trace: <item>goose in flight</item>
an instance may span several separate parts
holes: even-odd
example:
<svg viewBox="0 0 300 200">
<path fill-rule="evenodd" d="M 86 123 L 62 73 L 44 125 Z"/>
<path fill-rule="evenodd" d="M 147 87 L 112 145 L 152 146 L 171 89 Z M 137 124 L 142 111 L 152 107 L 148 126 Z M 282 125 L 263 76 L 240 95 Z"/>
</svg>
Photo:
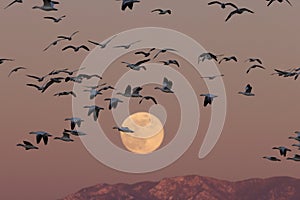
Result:
<svg viewBox="0 0 300 200">
<path fill-rule="evenodd" d="M 72 91 L 67 91 L 69 92 L 63 91 L 65 92 L 61 92 L 54 94 L 54 96 L 58 96 L 58 97 L 62 96 L 66 96 L 71 95 L 75 97 L 77 97 L 75 93 Z"/>
<path fill-rule="evenodd" d="M 265 156 L 262 158 L 272 161 L 281 161 L 281 160 L 273 156 Z"/>
<path fill-rule="evenodd" d="M 74 130 L 70 130 L 64 129 L 64 132 L 62 133 L 69 133 L 75 136 L 83 136 L 87 134 L 80 131 Z"/>
<path fill-rule="evenodd" d="M 66 40 L 70 41 L 74 38 L 72 37 L 79 33 L 79 31 L 77 31 L 73 32 L 70 36 L 65 36 L 63 35 L 57 36 L 57 38 Z"/>
<path fill-rule="evenodd" d="M 25 150 L 38 149 L 39 149 L 39 148 L 35 146 L 31 143 L 27 141 L 23 141 L 23 144 L 20 144 L 20 143 L 15 146 L 20 146 L 25 148 Z"/>
<path fill-rule="evenodd" d="M 125 93 L 117 93 L 117 95 L 121 95 L 125 97 L 143 97 L 140 95 L 140 91 L 144 88 L 140 87 L 136 87 L 132 89 L 132 90 L 131 92 L 131 87 L 132 86 L 128 85 L 125 90 Z"/>
<path fill-rule="evenodd" d="M 134 64 L 126 62 L 122 62 L 124 65 L 125 63 L 127 68 L 128 67 L 133 70 L 137 71 L 141 71 L 139 70 L 142 69 L 146 70 L 146 67 L 144 66 L 140 66 L 143 64 L 150 61 L 150 59 L 145 59 L 147 60 L 138 61 L 138 62 Z"/>
<path fill-rule="evenodd" d="M 271 149 L 275 149 L 279 150 L 281 156 L 287 157 L 286 156 L 288 151 L 292 151 L 291 150 L 285 147 L 281 146 L 279 147 L 274 147 Z"/>
<path fill-rule="evenodd" d="M 239 14 L 239 15 L 244 13 L 245 12 L 252 13 L 253 15 L 254 12 L 246 8 L 240 8 L 236 7 L 236 9 L 229 14 L 225 21 L 226 22 L 233 16 L 237 14 Z"/>
<path fill-rule="evenodd" d="M 54 139 L 56 140 L 60 140 L 66 142 L 73 142 L 74 140 L 70 138 L 70 134 L 65 132 L 63 132 L 63 136 L 59 137 L 55 137 Z"/>
<path fill-rule="evenodd" d="M 109 101 L 109 110 L 114 109 L 112 108 L 116 109 L 118 104 L 119 103 L 123 103 L 123 101 L 117 98 L 105 98 L 104 101 Z"/>
<path fill-rule="evenodd" d="M 74 130 L 76 125 L 79 127 L 80 127 L 82 122 L 83 122 L 85 121 L 79 118 L 73 117 L 71 118 L 66 118 L 65 121 L 70 121 L 71 123 L 71 130 Z"/>
<path fill-rule="evenodd" d="M 246 84 L 248 85 L 245 87 L 245 92 L 240 92 L 237 94 L 241 94 L 247 96 L 255 96 L 255 94 L 251 93 L 252 91 L 252 86 L 250 84 Z"/>
<path fill-rule="evenodd" d="M 47 51 L 50 47 L 55 46 L 61 41 L 66 40 L 64 39 L 59 39 L 52 42 L 52 43 L 48 45 L 44 50 L 43 48 L 43 51 Z"/>
<path fill-rule="evenodd" d="M 62 19 L 66 17 L 66 15 L 64 15 L 58 18 L 53 17 L 49 16 L 44 17 L 44 19 L 52 20 L 54 23 L 59 23 Z"/>
<path fill-rule="evenodd" d="M 212 60 L 212 59 L 216 61 L 217 63 L 218 61 L 218 57 L 220 56 L 224 56 L 222 55 L 216 55 L 210 52 L 205 52 L 207 53 L 202 53 L 198 58 L 198 63 L 199 65 L 200 61 L 204 62 L 206 60 Z"/>
<path fill-rule="evenodd" d="M 12 69 L 8 75 L 9 78 L 11 74 L 20 70 L 24 70 L 27 68 L 23 67 L 17 67 L 13 69 Z"/>
<path fill-rule="evenodd" d="M 4 8 L 5 9 L 9 8 L 11 6 L 16 3 L 23 3 L 23 0 L 15 0 L 13 1 Z"/>
<path fill-rule="evenodd" d="M 158 89 L 162 91 L 162 92 L 169 93 L 174 93 L 174 91 L 172 91 L 172 88 L 173 84 L 171 80 L 169 80 L 165 77 L 164 76 L 163 83 L 162 87 L 156 87 L 153 89 Z"/>
<path fill-rule="evenodd" d="M 152 54 L 150 53 L 156 49 L 157 48 L 153 48 L 151 49 L 147 52 L 141 51 L 135 52 L 135 55 L 144 55 L 144 57 L 148 57 Z"/>
<path fill-rule="evenodd" d="M 159 61 L 159 62 L 164 64 L 165 65 L 169 65 L 173 64 L 177 66 L 178 67 L 180 67 L 180 65 L 178 61 L 176 60 L 168 60 L 166 61 Z"/>
<path fill-rule="evenodd" d="M 116 129 L 121 132 L 128 133 L 133 133 L 135 132 L 127 127 L 113 127 L 113 129 Z"/>
<path fill-rule="evenodd" d="M 158 12 L 159 15 L 163 15 L 167 14 L 171 15 L 172 11 L 169 9 L 164 9 L 166 10 L 160 9 L 155 9 L 150 12 L 154 13 L 152 12 Z"/>
<path fill-rule="evenodd" d="M 0 64 L 2 64 L 7 61 L 14 61 L 14 59 L 12 59 L 0 58 Z"/>
<path fill-rule="evenodd" d="M 154 104 L 158 104 L 155 98 L 151 96 L 146 96 L 142 97 L 142 98 L 139 102 L 140 105 L 144 100 L 151 100 Z"/>
<path fill-rule="evenodd" d="M 52 137 L 52 135 L 46 132 L 42 131 L 39 131 L 35 132 L 31 132 L 28 134 L 35 134 L 36 136 L 36 140 L 38 145 L 43 138 L 43 140 L 45 145 L 47 145 L 48 141 L 48 137 Z"/>
<path fill-rule="evenodd" d="M 61 80 L 65 79 L 61 77 L 55 77 L 57 78 L 51 78 L 47 83 L 46 82 L 44 86 L 41 86 L 44 88 L 40 91 L 43 93 L 52 85 L 55 83 L 61 83 Z"/>
<path fill-rule="evenodd" d="M 269 1 L 267 5 L 268 6 L 269 6 L 274 2 L 276 1 L 280 3 L 286 2 L 291 6 L 292 6 L 291 2 L 288 0 L 267 0 L 265 1 Z"/>
<path fill-rule="evenodd" d="M 222 9 L 225 9 L 227 7 L 225 6 L 230 6 L 236 8 L 237 6 L 232 3 L 228 2 L 230 3 L 225 3 L 217 1 L 212 1 L 208 3 L 209 7 L 211 5 L 216 5 L 216 4 L 221 6 Z"/>
<path fill-rule="evenodd" d="M 169 51 L 173 52 L 177 52 L 177 50 L 170 48 L 165 48 L 160 50 L 155 54 L 156 55 L 152 58 L 155 59 L 156 58 L 162 53 L 171 52 Z"/>
<path fill-rule="evenodd" d="M 213 80 L 218 77 L 222 77 L 225 75 L 222 74 L 220 75 L 216 75 L 212 76 L 202 77 L 200 78 L 206 79 Z"/>
<path fill-rule="evenodd" d="M 288 157 L 287 160 L 291 160 L 299 162 L 300 160 L 300 155 L 299 154 L 295 154 L 294 157 Z"/>
<path fill-rule="evenodd" d="M 93 115 L 94 121 L 97 121 L 99 116 L 99 112 L 102 110 L 104 110 L 104 108 L 94 105 L 90 106 L 84 106 L 84 108 L 88 108 L 89 109 L 88 111 L 88 115 L 89 117 L 92 113 Z"/>
<path fill-rule="evenodd" d="M 42 77 L 40 77 L 32 75 L 26 75 L 27 77 L 35 79 L 39 82 L 43 82 L 44 80 L 48 75 L 46 75 Z"/>
<path fill-rule="evenodd" d="M 299 148 L 297 149 L 300 150 L 300 143 L 296 144 L 291 145 Z"/>
<path fill-rule="evenodd" d="M 275 69 L 273 70 L 276 72 L 271 75 L 277 74 L 279 76 L 288 77 L 297 76 L 297 73 L 292 71 L 286 71 Z"/>
<path fill-rule="evenodd" d="M 103 43 L 96 42 L 94 41 L 88 40 L 88 42 L 97 46 L 98 46 L 103 49 L 107 47 L 106 46 L 118 35 L 116 35 L 112 37 L 105 42 Z"/>
<path fill-rule="evenodd" d="M 114 87 L 109 85 L 110 86 L 105 86 L 100 88 L 99 91 L 102 92 L 100 91 L 114 90 L 115 88 Z M 103 84 L 102 83 L 102 85 L 103 85 Z M 100 86 L 101 86 L 101 85 L 100 84 Z"/>
<path fill-rule="evenodd" d="M 248 73 L 253 69 L 258 68 L 262 69 L 266 69 L 266 68 L 260 65 L 253 65 L 247 69 L 246 73 Z"/>
<path fill-rule="evenodd" d="M 35 6 L 31 8 L 34 9 L 39 9 L 45 11 L 56 11 L 59 10 L 54 7 L 56 5 L 54 4 L 59 4 L 59 2 L 48 0 L 43 0 L 43 6 Z"/>
<path fill-rule="evenodd" d="M 245 60 L 245 62 L 257 62 L 262 65 L 262 61 L 258 58 L 247 58 L 249 59 Z"/>
<path fill-rule="evenodd" d="M 79 77 L 69 77 L 69 76 L 65 78 L 65 82 L 69 82 L 70 81 L 76 83 L 82 83 L 83 79 Z"/>
<path fill-rule="evenodd" d="M 205 108 L 209 103 L 211 105 L 213 101 L 214 98 L 218 97 L 218 96 L 211 94 L 200 94 L 200 96 L 204 96 L 205 97 L 204 102 L 204 104 L 203 104 Z"/>
<path fill-rule="evenodd" d="M 51 71 L 48 75 L 57 75 L 61 73 L 65 73 L 71 76 L 72 75 L 76 72 L 78 72 L 80 70 L 86 69 L 84 67 L 83 68 L 75 69 L 77 70 L 69 71 L 67 68 L 63 69 L 55 70 Z"/>
<path fill-rule="evenodd" d="M 102 94 L 99 90 L 95 89 L 92 89 L 88 90 L 84 90 L 84 92 L 89 92 L 90 94 L 90 100 L 91 100 L 95 98 L 96 98 L 97 95 L 102 95 Z"/>
<path fill-rule="evenodd" d="M 121 10 L 124 11 L 125 11 L 127 7 L 131 10 L 133 9 L 133 7 L 134 3 L 138 3 L 141 1 L 139 0 L 124 0 L 122 1 Z"/>
<path fill-rule="evenodd" d="M 219 63 L 220 64 L 223 62 L 221 61 L 226 61 L 227 62 L 232 60 L 236 62 L 238 62 L 237 58 L 235 56 L 231 56 L 229 57 L 225 57 L 220 60 Z"/>
<path fill-rule="evenodd" d="M 83 49 L 87 51 L 90 51 L 90 49 L 86 46 L 85 45 L 77 46 L 76 47 L 72 45 L 70 45 L 65 47 L 61 50 L 64 51 L 69 49 L 73 49 L 75 53 L 76 52 L 77 52 L 81 49 Z"/>
<path fill-rule="evenodd" d="M 133 45 L 142 41 L 140 40 L 133 42 L 126 45 L 122 45 L 114 46 L 114 48 L 121 48 L 128 49 Z"/>
</svg>

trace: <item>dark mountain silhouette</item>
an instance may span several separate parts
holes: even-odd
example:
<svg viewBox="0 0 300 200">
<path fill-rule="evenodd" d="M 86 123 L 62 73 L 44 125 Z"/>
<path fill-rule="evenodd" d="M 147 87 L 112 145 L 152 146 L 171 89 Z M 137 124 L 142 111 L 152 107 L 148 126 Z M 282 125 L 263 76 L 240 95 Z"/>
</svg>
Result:
<svg viewBox="0 0 300 200">
<path fill-rule="evenodd" d="M 105 184 L 100 184 L 90 187 L 85 188 L 74 194 L 69 195 L 61 200 L 300 200 L 300 179 L 296 179 L 288 177 L 277 177 L 265 179 L 252 179 L 235 182 L 225 181 L 212 178 L 190 175 L 192 176 L 186 176 L 170 178 L 165 178 L 158 182 L 142 182 L 134 184 L 117 184 L 113 185 Z"/>
</svg>

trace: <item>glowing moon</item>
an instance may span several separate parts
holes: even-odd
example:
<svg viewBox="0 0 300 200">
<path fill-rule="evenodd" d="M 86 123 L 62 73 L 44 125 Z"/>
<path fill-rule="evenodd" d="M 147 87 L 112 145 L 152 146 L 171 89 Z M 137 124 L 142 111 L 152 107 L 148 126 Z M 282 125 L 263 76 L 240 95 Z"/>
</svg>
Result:
<svg viewBox="0 0 300 200">
<path fill-rule="evenodd" d="M 121 127 L 128 127 L 129 129 L 134 131 L 134 133 L 126 133 L 120 132 L 122 142 L 127 149 L 132 152 L 139 154 L 147 154 L 152 152 L 159 148 L 164 138 L 164 130 L 160 120 L 155 116 L 149 113 L 145 112 L 139 112 L 131 115 L 124 120 Z"/>
</svg>

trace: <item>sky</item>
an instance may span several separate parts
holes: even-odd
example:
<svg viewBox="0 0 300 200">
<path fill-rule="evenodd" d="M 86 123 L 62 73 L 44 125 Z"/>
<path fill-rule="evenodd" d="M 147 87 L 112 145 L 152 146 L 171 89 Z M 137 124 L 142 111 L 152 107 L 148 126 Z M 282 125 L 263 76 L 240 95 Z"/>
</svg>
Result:
<svg viewBox="0 0 300 200">
<path fill-rule="evenodd" d="M 285 69 L 299 66 L 299 27 L 297 23 L 300 16 L 298 1 L 292 1 L 293 7 L 283 3 L 266 7 L 266 2 L 257 0 L 250 1 L 234 0 L 237 5 L 251 9 L 256 13 L 236 16 L 226 23 L 224 22 L 229 10 L 223 10 L 216 6 L 209 7 L 206 0 L 179 1 L 175 0 L 145 0 L 135 5 L 133 11 L 120 12 L 120 2 L 112 0 L 100 1 L 95 0 L 83 1 L 66 0 L 57 5 L 58 11 L 49 13 L 38 10 L 32 10 L 31 7 L 42 2 L 29 0 L 21 4 L 17 4 L 6 10 L 0 9 L 1 38 L 0 57 L 16 59 L 0 66 L 0 80 L 1 90 L 0 119 L 2 126 L 1 151 L 1 199 L 58 199 L 85 187 L 100 183 L 132 183 L 142 181 L 155 181 L 165 177 L 169 177 L 194 174 L 233 181 L 251 178 L 263 178 L 275 176 L 288 176 L 299 178 L 299 164 L 295 162 L 272 163 L 261 158 L 266 155 L 280 156 L 271 147 L 282 145 L 290 147 L 295 142 L 287 139 L 295 130 L 300 130 L 298 102 L 300 98 L 298 81 L 270 75 L 274 68 Z M 203 97 L 198 97 L 201 114 L 201 125 L 197 135 L 189 149 L 173 164 L 163 169 L 151 173 L 135 174 L 120 172 L 104 165 L 91 155 L 78 138 L 71 145 L 51 140 L 47 146 L 39 145 L 40 150 L 27 152 L 15 145 L 26 139 L 35 143 L 34 136 L 27 134 L 31 131 L 45 130 L 56 136 L 61 135 L 62 130 L 70 125 L 63 120 L 72 116 L 72 97 L 57 98 L 52 96 L 55 92 L 63 90 L 72 90 L 73 85 L 69 83 L 61 86 L 54 86 L 42 95 L 32 88 L 26 87 L 26 83 L 32 82 L 24 74 L 44 75 L 55 69 L 77 69 L 88 55 L 86 52 L 62 52 L 61 48 L 68 43 L 54 47 L 45 52 L 41 51 L 55 39 L 57 35 L 69 35 L 75 31 L 80 31 L 71 43 L 75 45 L 86 44 L 92 49 L 92 45 L 88 44 L 87 40 L 103 41 L 114 35 L 127 30 L 142 27 L 164 27 L 184 33 L 195 40 L 207 50 L 217 54 L 234 55 L 240 59 L 238 63 L 231 62 L 218 65 L 219 69 L 224 75 L 223 80 L 226 88 L 227 104 L 227 115 L 222 135 L 212 152 L 203 160 L 198 159 L 198 152 L 210 119 L 210 108 L 202 108 Z M 171 141 L 180 120 L 177 101 L 171 96 L 166 96 L 156 92 L 160 102 L 171 115 L 164 127 L 166 136 L 163 145 Z M 183 74 L 189 77 L 196 94 L 205 93 L 207 89 L 201 77 L 194 77 L 194 71 L 189 63 L 178 56 Z M 106 109 L 101 115 L 99 120 L 112 143 L 122 147 L 119 135 L 110 129 L 115 123 Z M 113 63 L 105 75 L 103 81 L 113 85 L 117 79 L 116 73 L 121 61 L 126 60 L 130 61 L 137 60 L 127 53 Z M 249 75 L 245 73 L 249 65 L 243 61 L 250 57 L 260 57 L 267 70 L 254 70 Z M 255 97 L 249 98 L 236 94 L 248 84 L 252 84 Z M 150 12 L 156 8 L 168 8 L 172 10 L 172 16 L 160 16 Z M 145 107 L 135 105 L 137 101 L 133 100 L 130 109 L 132 113 L 147 110 L 151 104 L 146 102 Z M 62 16 L 68 16 L 57 25 L 42 18 L 45 16 Z M 18 72 L 7 78 L 8 72 L 16 66 L 25 66 L 27 70 Z M 5 7 L 10 1 L 1 1 L 1 6 Z M 150 85 L 143 91 L 152 93 Z M 297 153 L 297 149 L 291 147 L 293 151 L 290 155 Z M 98 103 L 107 106 L 99 98 Z M 109 91 L 103 97 L 109 97 Z M 122 69 L 118 73 L 126 71 Z"/>
</svg>

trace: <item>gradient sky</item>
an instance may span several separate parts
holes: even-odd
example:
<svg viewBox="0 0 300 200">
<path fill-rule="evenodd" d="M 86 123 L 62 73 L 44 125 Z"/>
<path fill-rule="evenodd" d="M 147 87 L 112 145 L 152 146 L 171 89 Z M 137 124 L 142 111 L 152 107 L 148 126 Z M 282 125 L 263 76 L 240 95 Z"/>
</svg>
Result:
<svg viewBox="0 0 300 200">
<path fill-rule="evenodd" d="M 291 162 L 274 163 L 261 159 L 265 155 L 278 155 L 278 152 L 272 150 L 272 146 L 283 145 L 289 146 L 295 142 L 287 139 L 296 130 L 300 129 L 299 118 L 299 82 L 270 75 L 274 68 L 284 69 L 299 66 L 300 40 L 299 36 L 300 28 L 297 24 L 300 17 L 299 2 L 293 0 L 293 8 L 286 4 L 275 4 L 268 8 L 263 0 L 246 1 L 234 0 L 237 5 L 255 10 L 255 15 L 247 14 L 235 17 L 225 25 L 224 21 L 229 10 L 222 10 L 217 6 L 207 7 L 207 0 L 191 0 L 187 1 L 171 0 L 158 0 L 144 1 L 134 6 L 134 11 L 120 12 L 120 2 L 112 0 L 101 1 L 95 0 L 83 1 L 65 0 L 58 6 L 59 10 L 56 14 L 31 9 L 32 5 L 41 4 L 41 1 L 26 0 L 23 4 L 17 4 L 6 10 L 0 10 L 1 38 L 0 57 L 16 58 L 15 62 L 0 65 L 1 107 L 0 121 L 2 125 L 1 150 L 1 186 L 0 199 L 37 199 L 50 200 L 59 198 L 85 187 L 99 183 L 114 183 L 123 182 L 130 183 L 148 180 L 158 180 L 165 177 L 193 174 L 229 180 L 240 180 L 249 178 L 279 176 L 290 176 L 299 178 L 299 163 Z M 60 34 L 68 35 L 77 30 L 81 31 L 71 43 L 76 45 L 83 43 L 87 44 L 87 39 L 100 41 L 125 30 L 146 26 L 163 27 L 179 31 L 195 39 L 207 50 L 218 54 L 235 55 L 240 59 L 240 63 L 225 63 L 218 67 L 225 75 L 224 79 L 228 101 L 226 124 L 221 137 L 214 149 L 205 159 L 199 160 L 197 156 L 209 121 L 210 109 L 203 109 L 202 104 L 203 99 L 199 97 L 203 117 L 201 124 L 203 123 L 196 139 L 188 150 L 177 162 L 166 168 L 152 173 L 142 174 L 127 174 L 108 168 L 93 158 L 78 139 L 72 144 L 50 141 L 49 146 L 38 145 L 42 148 L 38 151 L 27 152 L 14 146 L 23 140 L 29 140 L 35 143 L 34 138 L 27 133 L 31 131 L 44 130 L 59 136 L 63 129 L 69 126 L 63 119 L 72 116 L 71 97 L 57 99 L 51 95 L 57 90 L 72 90 L 72 84 L 60 87 L 53 87 L 45 95 L 41 95 L 31 88 L 26 88 L 25 83 L 31 82 L 23 75 L 28 74 L 44 75 L 54 69 L 68 68 L 77 70 L 87 54 L 83 52 L 78 54 L 70 52 L 61 53 L 62 46 L 55 47 L 46 52 L 41 51 Z M 245 71 L 249 65 L 243 62 L 247 57 L 260 57 L 267 68 L 265 72 L 257 70 L 246 76 Z M 167 135 L 165 144 L 172 139 L 172 132 L 177 129 L 169 124 L 178 124 L 178 119 L 174 117 L 168 120 L 165 129 Z M 236 93 L 242 90 L 247 83 L 251 83 L 256 97 L 250 98 L 240 96 Z M 206 90 L 202 80 L 193 76 L 193 70 L 186 70 L 193 80 L 198 79 L 200 83 L 194 81 L 196 92 L 200 94 Z M 170 8 L 174 13 L 170 16 L 158 16 L 149 12 L 155 8 Z M 60 24 L 54 24 L 42 18 L 49 15 L 60 16 L 68 15 Z M 7 75 L 14 66 L 23 66 L 28 68 L 27 72 L 21 71 L 8 79 Z M 108 122 L 107 130 L 111 130 L 112 119 L 101 117 L 99 121 Z M 104 78 L 104 82 L 114 83 L 116 77 L 110 77 L 111 71 Z M 117 133 L 110 136 L 113 142 L 120 145 Z M 166 111 L 178 106 L 176 102 L 170 106 L 166 105 Z M 146 108 L 132 108 L 132 112 L 145 110 Z M 1 1 L 1 6 L 5 7 L 10 1 Z M 182 60 L 182 65 L 188 68 L 189 64 Z M 166 104 L 167 100 L 161 98 L 161 104 Z M 112 65 L 121 65 L 117 61 Z M 124 54 L 124 59 L 130 57 Z M 103 115 L 108 114 L 105 110 Z"/>
</svg>

